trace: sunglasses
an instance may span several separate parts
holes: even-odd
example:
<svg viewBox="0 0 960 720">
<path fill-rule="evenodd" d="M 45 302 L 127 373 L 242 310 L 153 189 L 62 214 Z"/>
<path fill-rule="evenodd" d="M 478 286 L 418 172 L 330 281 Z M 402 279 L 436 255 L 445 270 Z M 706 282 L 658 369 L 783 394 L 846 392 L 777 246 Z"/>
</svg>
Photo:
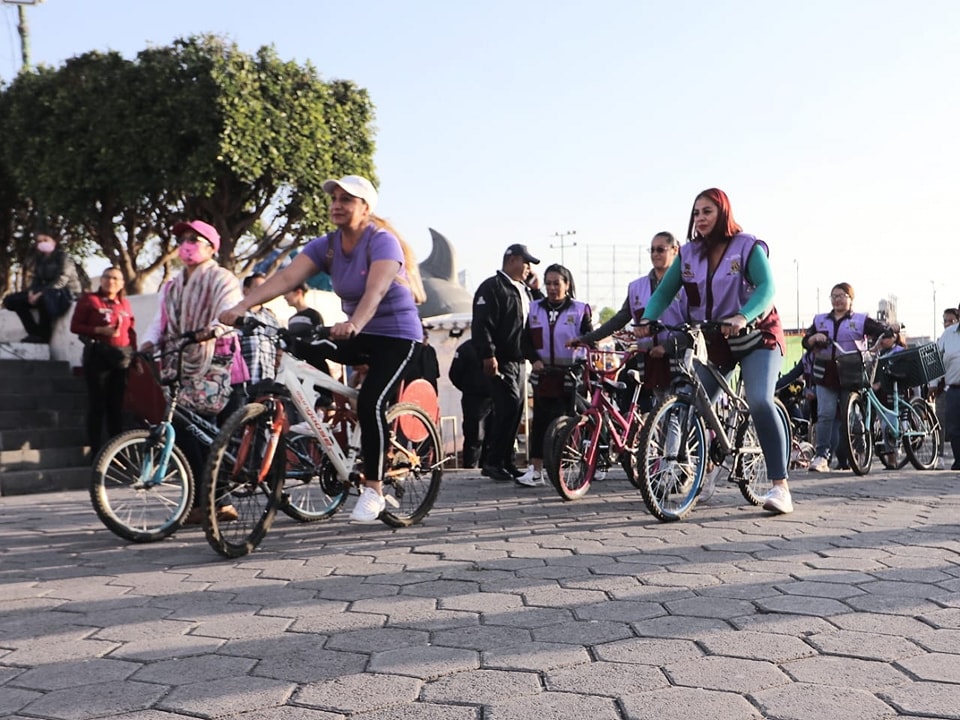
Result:
<svg viewBox="0 0 960 720">
<path fill-rule="evenodd" d="M 189 244 L 187 243 L 199 244 L 203 243 L 212 248 L 214 247 L 210 241 L 200 236 L 192 236 L 186 235 L 184 236 L 178 236 L 176 239 L 178 245 Z"/>
<path fill-rule="evenodd" d="M 656 246 L 650 248 L 650 254 L 660 254 L 665 253 L 671 248 L 664 246 Z"/>
</svg>

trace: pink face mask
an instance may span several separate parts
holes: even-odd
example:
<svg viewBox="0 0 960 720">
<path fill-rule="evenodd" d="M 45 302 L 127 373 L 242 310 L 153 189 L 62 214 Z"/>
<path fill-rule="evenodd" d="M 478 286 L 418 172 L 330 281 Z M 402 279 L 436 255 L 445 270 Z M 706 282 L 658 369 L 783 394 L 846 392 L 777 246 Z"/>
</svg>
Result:
<svg viewBox="0 0 960 720">
<path fill-rule="evenodd" d="M 53 252 L 56 246 L 56 242 L 49 240 L 37 242 L 36 247 L 38 251 L 44 254 L 49 254 Z"/>
<path fill-rule="evenodd" d="M 179 256 L 182 262 L 187 265 L 195 265 L 202 261 L 203 257 L 203 254 L 201 249 L 197 243 L 184 243 L 178 247 Z"/>
</svg>

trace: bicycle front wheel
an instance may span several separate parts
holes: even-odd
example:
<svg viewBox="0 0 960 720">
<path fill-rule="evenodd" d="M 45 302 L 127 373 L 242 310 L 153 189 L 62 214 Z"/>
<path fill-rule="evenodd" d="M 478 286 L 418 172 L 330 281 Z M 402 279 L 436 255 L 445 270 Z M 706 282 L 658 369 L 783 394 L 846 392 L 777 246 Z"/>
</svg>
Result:
<svg viewBox="0 0 960 720">
<path fill-rule="evenodd" d="M 559 459 L 554 486 L 560 496 L 566 501 L 572 501 L 582 498 L 589 489 L 595 469 L 596 455 L 600 450 L 594 447 L 594 464 L 590 465 L 588 453 L 592 446 L 596 445 L 599 437 L 598 418 L 592 414 L 585 414 L 577 418 L 572 418 L 570 422 L 563 427 L 557 440 L 560 449 Z"/>
<path fill-rule="evenodd" d="M 765 457 L 760 446 L 753 418 L 749 414 L 741 423 L 736 436 L 736 453 L 734 463 L 734 475 L 741 493 L 747 501 L 756 506 L 762 506 L 766 495 L 773 485 L 768 476 L 768 470 Z M 778 421 L 782 427 L 787 444 L 786 448 L 787 454 L 785 467 L 790 467 L 790 442 L 792 434 L 792 425 L 788 412 L 780 400 L 776 398 L 774 405 Z"/>
<path fill-rule="evenodd" d="M 849 464 L 855 474 L 862 476 L 868 473 L 872 464 L 874 448 L 868 402 L 859 392 L 851 392 L 843 409 L 843 435 L 842 440 L 846 446 Z"/>
<path fill-rule="evenodd" d="M 568 415 L 562 415 L 551 421 L 545 432 L 543 454 L 543 471 L 551 483 L 556 487 L 558 480 L 558 475 L 564 437 L 564 430 L 571 422 L 575 422 L 578 418 Z"/>
<path fill-rule="evenodd" d="M 641 494 L 648 511 L 660 521 L 674 521 L 682 519 L 695 507 L 706 470 L 709 447 L 706 430 L 703 421 L 692 404 L 671 395 L 648 416 L 640 436 L 637 460 Z"/>
<path fill-rule="evenodd" d="M 281 510 L 290 517 L 300 522 L 313 522 L 330 519 L 341 509 L 348 495 L 348 487 L 340 481 L 332 464 L 327 457 L 318 439 L 312 436 L 292 434 L 287 436 L 285 445 L 286 465 Z"/>
<path fill-rule="evenodd" d="M 136 429 L 115 436 L 100 452 L 96 458 L 90 492 L 93 507 L 103 524 L 118 536 L 133 542 L 151 542 L 166 538 L 178 530 L 192 505 L 194 494 L 194 479 L 188 461 L 180 448 L 174 445 L 164 475 L 155 477 L 165 443 L 151 431 L 146 429 Z"/>
<path fill-rule="evenodd" d="M 910 402 L 907 424 L 908 435 L 903 438 L 903 447 L 910 462 L 917 470 L 930 470 L 935 467 L 941 450 L 941 438 L 935 413 L 928 403 L 921 398 L 915 398 Z"/>
<path fill-rule="evenodd" d="M 383 491 L 388 507 L 380 516 L 381 521 L 392 527 L 407 527 L 421 522 L 432 508 L 438 496 L 442 479 L 444 458 L 439 432 L 434 422 L 422 408 L 412 403 L 397 403 L 388 410 L 386 417 L 389 428 L 389 435 L 383 479 Z"/>
<path fill-rule="evenodd" d="M 251 552 L 259 545 L 271 526 L 282 497 L 286 459 L 282 449 L 272 445 L 273 411 L 263 403 L 251 403 L 233 413 L 223 426 L 210 451 L 204 478 L 205 485 L 203 500 L 206 536 L 209 543 L 217 553 L 228 558 L 240 557 Z M 235 508 L 237 519 L 230 519 L 225 510 L 229 507 Z"/>
<path fill-rule="evenodd" d="M 626 435 L 625 448 L 620 457 L 620 463 L 630 483 L 637 489 L 641 488 L 638 469 L 638 454 L 640 436 L 644 421 L 643 416 L 639 409 L 635 408 L 629 431 Z"/>
</svg>

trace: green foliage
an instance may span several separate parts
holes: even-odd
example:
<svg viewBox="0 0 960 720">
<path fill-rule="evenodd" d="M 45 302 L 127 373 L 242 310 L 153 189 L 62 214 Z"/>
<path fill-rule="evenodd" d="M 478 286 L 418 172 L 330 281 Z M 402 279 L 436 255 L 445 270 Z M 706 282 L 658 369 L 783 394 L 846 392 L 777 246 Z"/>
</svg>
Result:
<svg viewBox="0 0 960 720">
<path fill-rule="evenodd" d="M 118 54 L 91 52 L 68 60 L 61 68 L 23 72 L 0 96 L 0 176 L 5 170 L 24 199 L 58 218 L 77 242 L 95 243 L 103 257 L 123 270 L 130 290 L 138 292 L 146 275 L 171 263 L 176 251 L 170 229 L 181 218 L 201 218 L 215 225 L 221 235 L 220 263 L 242 274 L 282 244 L 288 252 L 328 227 L 326 204 L 320 185 L 324 179 L 354 172 L 373 178 L 372 104 L 366 92 L 347 81 L 323 82 L 313 67 L 280 60 L 272 48 L 262 47 L 252 56 L 216 35 L 176 40 L 171 46 L 145 49 L 131 62 Z"/>
<path fill-rule="evenodd" d="M 607 306 L 600 310 L 598 315 L 599 321 L 598 325 L 606 322 L 612 318 L 616 313 L 618 311 L 611 307 Z"/>
</svg>

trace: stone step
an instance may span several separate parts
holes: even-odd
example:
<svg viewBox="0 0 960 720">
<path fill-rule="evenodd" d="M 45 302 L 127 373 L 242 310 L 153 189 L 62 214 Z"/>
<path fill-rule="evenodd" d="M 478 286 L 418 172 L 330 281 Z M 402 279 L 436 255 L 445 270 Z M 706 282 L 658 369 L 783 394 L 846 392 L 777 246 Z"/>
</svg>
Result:
<svg viewBox="0 0 960 720">
<path fill-rule="evenodd" d="M 84 427 L 85 419 L 85 412 L 81 409 L 56 410 L 44 408 L 18 411 L 5 409 L 0 411 L 0 431 L 35 428 L 39 429 Z M 4 400 L 0 398 L 0 403 L 5 407 Z"/>
<path fill-rule="evenodd" d="M 72 375 L 69 363 L 65 361 L 41 360 L 12 360 L 2 359 L 0 363 L 0 377 L 26 377 L 49 378 L 64 378 Z"/>
<path fill-rule="evenodd" d="M 0 342 L 0 360 L 16 362 L 19 361 L 50 361 L 50 346 L 46 344 L 40 344 L 16 342 Z"/>
<path fill-rule="evenodd" d="M 90 465 L 92 460 L 89 446 L 54 447 L 39 449 L 34 448 L 0 451 L 0 473 L 22 470 L 35 470 Z"/>
<path fill-rule="evenodd" d="M 78 466 L 0 472 L 0 496 L 22 495 L 34 493 L 42 493 L 69 490 L 83 490 L 89 488 L 93 471 L 88 464 Z M 78 503 L 83 500 L 78 497 Z"/>
<path fill-rule="evenodd" d="M 64 410 L 75 411 L 84 411 L 87 404 L 87 399 L 85 391 L 80 393 L 65 393 L 52 395 L 38 394 L 14 394 L 0 395 L 0 405 L 7 411 L 46 410 L 60 411 Z"/>
<path fill-rule="evenodd" d="M 40 428 L 25 428 L 0 431 L 0 451 L 29 450 L 38 449 L 72 447 L 85 444 L 86 438 L 86 431 L 83 422 L 72 426 L 59 427 L 51 426 Z"/>
<path fill-rule="evenodd" d="M 0 397 L 23 395 L 41 395 L 45 396 L 62 395 L 85 395 L 87 391 L 86 385 L 83 379 L 67 375 L 60 374 L 51 377 L 33 376 L 20 377 L 0 375 Z"/>
</svg>

